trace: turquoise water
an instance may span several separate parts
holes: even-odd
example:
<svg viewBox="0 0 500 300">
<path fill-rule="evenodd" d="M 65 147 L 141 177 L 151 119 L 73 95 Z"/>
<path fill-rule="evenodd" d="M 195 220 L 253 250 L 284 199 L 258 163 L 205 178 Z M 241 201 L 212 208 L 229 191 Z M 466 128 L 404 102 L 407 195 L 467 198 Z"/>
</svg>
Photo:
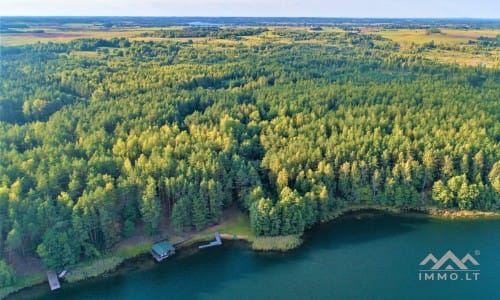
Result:
<svg viewBox="0 0 500 300">
<path fill-rule="evenodd" d="M 44 285 L 19 294 L 15 298 L 58 299 L 270 299 L 500 299 L 500 220 L 440 220 L 417 216 L 399 216 L 366 213 L 342 218 L 332 223 L 316 227 L 305 236 L 306 241 L 301 248 L 287 253 L 254 253 L 241 243 L 235 242 L 226 243 L 222 246 L 203 250 L 191 255 L 181 253 L 159 264 L 152 263 L 148 258 L 139 269 L 132 265 L 116 276 L 72 285 L 64 284 L 61 290 L 49 293 Z M 481 264 L 474 268 L 480 270 L 478 280 L 419 281 L 419 264 L 431 251 L 438 259 L 451 249 L 460 260 L 468 252 Z"/>
</svg>

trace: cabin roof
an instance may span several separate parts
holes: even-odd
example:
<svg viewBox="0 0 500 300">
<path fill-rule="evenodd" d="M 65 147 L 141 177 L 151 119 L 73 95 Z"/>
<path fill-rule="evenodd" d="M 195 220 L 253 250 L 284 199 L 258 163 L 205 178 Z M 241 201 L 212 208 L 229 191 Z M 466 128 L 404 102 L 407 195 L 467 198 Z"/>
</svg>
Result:
<svg viewBox="0 0 500 300">
<path fill-rule="evenodd" d="M 155 252 L 160 255 L 164 255 L 171 251 L 174 251 L 175 249 L 173 246 L 173 245 L 166 241 L 161 241 L 163 242 L 155 243 L 153 246 L 152 250 Z"/>
</svg>

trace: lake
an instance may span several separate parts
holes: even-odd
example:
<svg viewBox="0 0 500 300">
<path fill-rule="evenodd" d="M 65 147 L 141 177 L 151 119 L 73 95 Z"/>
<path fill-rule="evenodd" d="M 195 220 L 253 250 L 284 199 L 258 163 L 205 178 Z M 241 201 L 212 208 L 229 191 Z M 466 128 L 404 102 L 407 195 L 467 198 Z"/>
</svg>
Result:
<svg viewBox="0 0 500 300">
<path fill-rule="evenodd" d="M 158 299 L 367 299 L 500 299 L 500 219 L 445 220 L 413 215 L 395 215 L 376 213 L 360 213 L 353 215 L 345 216 L 330 223 L 317 226 L 305 235 L 305 242 L 299 249 L 285 253 L 254 253 L 243 242 L 225 242 L 224 246 L 206 249 L 187 254 L 188 250 L 182 250 L 175 256 L 159 264 L 149 259 L 142 260 L 140 266 L 132 264 L 113 276 L 71 285 L 65 283 L 60 291 L 50 292 L 45 285 L 15 295 L 15 299 Z M 470 260 L 463 262 L 467 270 L 460 270 L 460 261 L 446 260 L 438 270 L 426 272 L 427 280 L 418 270 L 428 270 L 437 264 L 449 249 L 461 261 L 468 252 L 479 265 Z M 437 259 L 423 266 L 418 264 L 431 253 Z"/>
</svg>

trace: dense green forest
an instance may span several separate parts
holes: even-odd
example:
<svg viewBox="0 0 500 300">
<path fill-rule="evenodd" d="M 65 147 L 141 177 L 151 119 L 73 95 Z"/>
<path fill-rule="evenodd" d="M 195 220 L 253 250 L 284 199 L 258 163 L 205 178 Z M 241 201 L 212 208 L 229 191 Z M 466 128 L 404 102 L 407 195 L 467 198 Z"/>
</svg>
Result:
<svg viewBox="0 0 500 300">
<path fill-rule="evenodd" d="M 500 210 L 500 73 L 499 69 L 440 64 L 417 55 L 405 56 L 398 54 L 399 45 L 378 36 L 349 32 L 277 31 L 270 42 L 234 41 L 234 34 L 269 34 L 263 29 L 225 32 L 200 30 L 197 35 L 230 38 L 232 43 L 160 40 L 156 41 L 82 39 L 62 44 L 53 43 L 1 48 L 0 69 L 0 280 L 8 283 L 12 276 L 7 265 L 13 255 L 40 257 L 47 268 L 59 268 L 105 253 L 121 240 L 136 234 L 155 234 L 161 224 L 168 224 L 180 232 L 202 229 L 219 221 L 224 208 L 236 206 L 249 214 L 253 231 L 258 235 L 284 235 L 298 233 L 318 222 L 328 220 L 340 209 L 357 205 L 374 205 L 413 209 L 434 206 L 445 208 Z M 161 31 L 147 35 L 160 38 L 181 33 Z"/>
</svg>

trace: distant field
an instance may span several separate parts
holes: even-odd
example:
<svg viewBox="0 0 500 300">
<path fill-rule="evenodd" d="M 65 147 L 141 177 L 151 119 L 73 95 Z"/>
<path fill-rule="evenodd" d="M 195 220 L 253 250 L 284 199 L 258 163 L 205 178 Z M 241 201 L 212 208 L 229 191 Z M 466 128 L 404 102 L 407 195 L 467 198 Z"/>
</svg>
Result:
<svg viewBox="0 0 500 300">
<path fill-rule="evenodd" d="M 424 44 L 433 41 L 439 44 L 457 44 L 466 43 L 470 40 L 475 40 L 481 36 L 490 37 L 494 37 L 500 34 L 500 29 L 490 30 L 470 30 L 448 29 L 441 29 L 441 33 L 434 33 L 428 34 L 426 30 L 422 29 L 405 29 L 393 30 L 385 29 L 387 30 L 373 31 L 369 31 L 370 33 L 374 33 L 402 44 L 409 44 L 413 43 L 418 44 Z"/>
<path fill-rule="evenodd" d="M 46 25 L 19 29 L 23 33 L 0 33 L 0 45 L 13 46 L 40 42 L 45 43 L 50 42 L 68 42 L 75 39 L 84 38 L 100 38 L 107 39 L 123 37 L 133 40 L 151 41 L 155 42 L 169 40 L 184 42 L 189 40 L 201 46 L 215 43 L 227 46 L 239 44 L 252 45 L 258 45 L 264 43 L 287 43 L 320 44 L 326 42 L 321 39 L 311 39 L 296 41 L 292 38 L 279 36 L 277 31 L 290 30 L 297 32 L 310 32 L 310 27 L 306 26 L 283 27 L 285 26 L 267 27 L 271 30 L 257 35 L 243 36 L 240 40 L 228 39 L 220 39 L 209 37 L 175 38 L 145 37 L 140 34 L 164 29 L 171 30 L 179 30 L 183 27 L 176 26 L 168 27 L 132 27 L 107 29 L 103 28 L 97 28 L 90 24 L 66 24 L 62 26 L 50 26 Z M 361 29 L 361 34 L 376 34 L 400 44 L 402 55 L 407 51 L 409 55 L 413 55 L 411 49 L 433 41 L 436 45 L 452 47 L 446 50 L 440 49 L 427 49 L 420 54 L 427 58 L 443 63 L 456 63 L 461 65 L 474 66 L 479 65 L 496 68 L 500 67 L 499 50 L 464 51 L 475 46 L 468 45 L 470 40 L 476 40 L 480 37 L 495 37 L 500 34 L 500 29 L 482 29 L 478 30 L 452 29 L 442 29 L 435 33 L 430 33 L 423 29 L 384 29 L 380 27 L 366 27 Z M 322 32 L 344 32 L 342 28 L 324 26 Z M 77 55 L 89 57 L 96 54 L 88 53 L 74 53 Z"/>
<path fill-rule="evenodd" d="M 500 68 L 500 51 L 493 51 L 476 54 L 457 51 L 433 50 L 425 53 L 425 57 L 439 62 L 446 63 L 456 63 L 460 65 L 472 66 L 476 66 L 481 65 L 487 67 Z"/>
<path fill-rule="evenodd" d="M 157 38 L 142 38 L 137 36 L 146 31 L 153 31 L 161 28 L 142 28 L 115 30 L 91 30 L 87 27 L 77 27 L 78 24 L 72 24 L 71 28 L 58 28 L 54 27 L 30 28 L 30 30 L 43 30 L 43 33 L 35 33 L 31 32 L 21 33 L 10 33 L 0 34 L 0 43 L 3 45 L 19 45 L 40 42 L 65 42 L 80 38 L 105 38 L 124 37 L 145 40 L 161 40 Z M 365 33 L 377 34 L 404 45 L 413 43 L 418 44 L 423 44 L 433 41 L 439 44 L 459 44 L 466 43 L 470 40 L 476 40 L 479 36 L 494 37 L 500 34 L 500 29 L 490 30 L 472 30 L 442 29 L 440 33 L 435 33 L 429 34 L 423 29 L 402 29 L 396 30 L 372 28 L 362 28 L 360 32 Z M 270 37 L 275 37 L 272 32 L 268 32 L 259 37 L 245 37 L 246 40 L 260 39 L 265 36 Z M 342 32 L 342 29 L 335 27 L 325 27 L 322 31 L 329 32 Z M 307 31 L 308 27 L 294 27 L 293 30 L 302 30 Z"/>
<path fill-rule="evenodd" d="M 22 33 L 12 33 L 0 34 L 0 44 L 6 46 L 14 46 L 40 42 L 45 43 L 50 41 L 55 42 L 67 42 L 79 38 L 103 38 L 126 37 L 128 38 L 136 36 L 145 30 L 132 30 L 110 31 L 67 31 L 47 30 L 42 33 L 34 33 L 30 32 Z"/>
<path fill-rule="evenodd" d="M 18 33 L 0 33 L 0 45 L 7 46 L 16 46 L 35 43 L 39 42 L 43 43 L 52 42 L 68 42 L 75 39 L 82 38 L 100 38 L 107 39 L 123 37 L 128 38 L 131 40 L 154 41 L 164 41 L 166 38 L 152 37 L 145 37 L 139 36 L 145 32 L 150 32 L 163 29 L 165 28 L 141 28 L 114 30 L 90 30 L 85 27 L 76 28 L 76 25 L 72 25 L 70 29 L 66 27 L 62 28 L 50 27 L 39 27 L 20 30 L 26 32 Z M 172 38 L 169 40 L 175 40 L 184 42 L 190 40 L 200 43 L 209 40 L 217 40 L 212 38 L 199 38 L 193 37 L 191 38 Z M 181 29 L 182 27 L 168 27 L 169 30 Z M 225 43 L 231 43 L 231 40 L 227 39 L 226 38 Z M 36 30 L 41 30 L 44 32 L 31 32 Z"/>
<path fill-rule="evenodd" d="M 82 58 L 98 58 L 104 56 L 95 51 L 72 51 L 71 54 L 72 56 Z"/>
<path fill-rule="evenodd" d="M 82 38 L 98 38 L 109 39 L 117 37 L 121 37 L 132 38 L 136 37 L 142 33 L 148 31 L 153 31 L 163 29 L 159 27 L 149 27 L 145 28 L 133 27 L 107 29 L 102 27 L 97 27 L 91 24 L 70 23 L 70 24 L 47 26 L 49 25 L 37 26 L 33 26 L 26 28 L 16 29 L 19 33 L 0 33 L 0 45 L 7 46 L 15 46 L 40 42 L 42 43 L 53 42 L 68 42 L 75 39 Z M 177 29 L 182 28 L 173 26 L 168 29 Z"/>
<path fill-rule="evenodd" d="M 385 29 L 367 28 L 361 32 L 368 34 L 377 34 L 389 39 L 400 44 L 403 53 L 409 49 L 411 54 L 411 48 L 415 45 L 420 46 L 426 43 L 434 42 L 435 45 L 447 47 L 450 46 L 449 50 L 437 49 L 430 49 L 424 50 L 421 54 L 426 58 L 443 63 L 454 63 L 466 66 L 483 66 L 493 68 L 500 68 L 499 50 L 491 50 L 477 49 L 474 45 L 470 45 L 468 41 L 477 40 L 480 36 L 493 38 L 500 34 L 500 29 L 486 29 L 476 30 L 454 29 L 442 29 L 437 33 L 429 33 L 424 29 Z"/>
</svg>

